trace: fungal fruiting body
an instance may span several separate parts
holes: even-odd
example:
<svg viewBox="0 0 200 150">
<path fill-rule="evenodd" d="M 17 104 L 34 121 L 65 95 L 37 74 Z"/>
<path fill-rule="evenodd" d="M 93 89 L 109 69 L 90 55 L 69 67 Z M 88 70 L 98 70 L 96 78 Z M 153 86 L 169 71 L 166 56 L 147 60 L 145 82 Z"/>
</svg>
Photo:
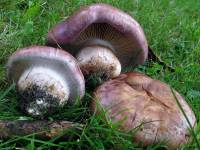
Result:
<svg viewBox="0 0 200 150">
<path fill-rule="evenodd" d="M 143 146 L 148 146 L 152 144 L 162 142 L 171 148 L 176 148 L 183 144 L 187 143 L 191 139 L 191 135 L 189 129 L 189 125 L 180 108 L 177 103 L 176 97 L 187 116 L 192 126 L 195 127 L 196 123 L 196 119 L 194 113 L 184 99 L 179 93 L 174 90 L 175 98 L 169 85 L 153 79 L 143 74 L 134 72 L 135 73 L 125 73 L 115 78 L 104 83 L 96 89 L 94 93 L 95 97 L 91 105 L 92 110 L 98 114 L 105 110 L 106 114 L 106 118 L 110 118 L 113 123 L 117 123 L 121 122 L 119 129 L 127 131 L 137 131 L 133 136 L 133 140 L 134 142 L 143 144 Z"/>
<path fill-rule="evenodd" d="M 77 58 L 84 75 L 97 74 L 105 76 L 109 78 L 115 77 L 119 75 L 121 71 L 121 67 L 128 66 L 136 67 L 136 65 L 144 63 L 147 57 L 148 53 L 148 47 L 146 39 L 143 31 L 139 23 L 130 16 L 124 12 L 118 9 L 106 4 L 96 4 L 88 6 L 82 8 L 71 16 L 66 20 L 56 25 L 53 29 L 49 31 L 46 44 L 52 46 L 56 46 L 58 45 L 67 50 L 73 55 Z"/>
<path fill-rule="evenodd" d="M 82 98 L 84 94 L 85 88 L 84 82 L 84 78 L 80 70 L 76 60 L 68 53 L 59 49 L 43 46 L 33 46 L 25 48 L 16 51 L 9 59 L 7 65 L 8 77 L 16 83 L 17 89 L 20 95 L 21 102 L 20 105 L 23 111 L 33 116 L 37 116 L 42 117 L 48 114 L 54 112 L 58 108 L 63 106 L 67 103 L 72 103 L 78 98 Z"/>
</svg>

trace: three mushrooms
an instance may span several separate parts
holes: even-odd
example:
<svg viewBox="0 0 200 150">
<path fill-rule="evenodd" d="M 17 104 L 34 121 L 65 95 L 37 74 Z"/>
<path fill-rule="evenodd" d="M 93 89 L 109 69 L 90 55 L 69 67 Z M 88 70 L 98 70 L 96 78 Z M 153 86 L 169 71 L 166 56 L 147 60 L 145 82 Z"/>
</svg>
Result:
<svg viewBox="0 0 200 150">
<path fill-rule="evenodd" d="M 139 64 L 143 64 L 147 58 L 148 52 L 147 40 L 141 27 L 132 17 L 118 9 L 106 4 L 95 4 L 80 9 L 67 19 L 60 23 L 50 30 L 47 36 L 46 46 L 33 46 L 21 49 L 17 51 L 9 58 L 7 66 L 8 74 L 9 79 L 14 81 L 17 85 L 17 89 L 21 97 L 21 107 L 23 111 L 33 116 L 39 117 L 43 117 L 50 113 L 53 113 L 56 108 L 64 106 L 66 103 L 73 104 L 77 97 L 81 99 L 84 95 L 85 89 L 85 82 L 83 76 L 87 77 L 94 74 L 105 80 L 108 80 L 94 90 L 94 98 L 91 104 L 92 110 L 98 114 L 102 112 L 102 110 L 106 110 L 106 114 L 114 123 L 119 121 L 124 120 L 118 130 L 130 131 L 140 126 L 140 128 L 133 137 L 133 142 L 141 143 L 145 146 L 155 143 L 166 141 L 166 145 L 175 148 L 187 142 L 190 138 L 189 126 L 187 121 L 177 103 L 176 99 L 178 100 L 189 119 L 190 122 L 194 128 L 196 124 L 195 115 L 182 96 L 178 92 L 174 91 L 174 95 L 169 85 L 153 79 L 145 75 L 136 72 L 120 74 L 122 67 L 131 66 L 135 67 Z M 98 107 L 99 103 L 103 109 Z M 62 47 L 62 50 L 56 47 Z"/>
</svg>

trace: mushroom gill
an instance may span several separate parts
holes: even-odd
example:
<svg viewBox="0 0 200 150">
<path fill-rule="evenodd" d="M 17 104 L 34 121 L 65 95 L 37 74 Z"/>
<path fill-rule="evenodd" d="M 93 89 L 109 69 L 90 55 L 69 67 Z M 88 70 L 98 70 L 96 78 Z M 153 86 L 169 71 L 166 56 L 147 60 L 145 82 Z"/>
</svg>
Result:
<svg viewBox="0 0 200 150">
<path fill-rule="evenodd" d="M 50 30 L 47 36 L 46 44 L 52 46 L 58 46 L 58 45 L 67 50 L 71 53 L 76 57 L 85 76 L 93 74 L 102 75 L 107 76 L 107 79 L 118 76 L 121 71 L 121 67 L 128 66 L 136 67 L 136 65 L 144 63 L 147 57 L 148 53 L 148 45 L 143 30 L 137 21 L 132 17 L 126 13 L 118 9 L 106 4 L 94 4 L 82 8 L 69 17 L 64 21 L 58 24 Z M 97 53 L 95 56 L 91 55 L 92 51 Z M 102 62 L 102 65 L 99 65 L 99 62 Z M 86 56 L 88 60 L 84 60 Z M 80 55 L 80 53 L 84 54 L 86 55 Z M 105 61 L 109 59 L 111 61 Z M 114 68 L 116 69 L 109 69 Z"/>
<path fill-rule="evenodd" d="M 105 47 L 107 47 L 118 57 L 116 58 L 120 58 L 120 61 L 123 66 L 128 66 L 129 64 L 133 64 L 134 58 L 130 57 L 129 58 L 130 53 L 135 53 L 131 51 L 135 49 L 135 45 L 131 44 L 133 43 L 133 40 L 127 35 L 126 35 L 113 27 L 110 25 L 106 23 L 92 23 L 92 24 L 88 26 L 85 30 L 83 30 L 75 40 L 67 47 L 71 53 L 75 53 L 76 56 L 76 51 L 75 51 L 78 47 L 78 49 L 88 46 L 94 45 L 101 45 Z M 74 45 L 72 46 L 70 48 L 70 45 Z M 134 52 L 137 53 L 137 51 Z"/>
</svg>

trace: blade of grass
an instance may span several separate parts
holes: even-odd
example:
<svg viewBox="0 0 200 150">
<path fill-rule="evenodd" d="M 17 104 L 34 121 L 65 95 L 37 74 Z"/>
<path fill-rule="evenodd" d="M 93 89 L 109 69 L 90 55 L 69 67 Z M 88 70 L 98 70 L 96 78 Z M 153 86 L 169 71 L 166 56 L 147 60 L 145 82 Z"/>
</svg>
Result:
<svg viewBox="0 0 200 150">
<path fill-rule="evenodd" d="M 0 95 L 0 101 L 12 90 L 15 86 L 14 82 L 10 87 L 5 90 L 5 92 L 2 92 L 4 93 Z"/>
<path fill-rule="evenodd" d="M 170 86 L 173 95 L 176 101 L 178 106 L 183 114 L 189 125 L 190 129 L 189 130 L 191 133 L 193 137 L 196 142 L 198 149 L 200 150 L 200 144 L 195 133 L 193 128 L 189 120 L 189 119 L 186 114 L 183 108 L 178 100 L 174 91 Z"/>
</svg>

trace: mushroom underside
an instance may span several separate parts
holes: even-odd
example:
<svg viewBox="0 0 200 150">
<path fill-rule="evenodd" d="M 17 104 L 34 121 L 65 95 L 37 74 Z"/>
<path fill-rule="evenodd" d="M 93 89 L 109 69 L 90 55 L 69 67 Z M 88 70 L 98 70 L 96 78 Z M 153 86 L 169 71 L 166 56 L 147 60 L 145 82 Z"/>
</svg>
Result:
<svg viewBox="0 0 200 150">
<path fill-rule="evenodd" d="M 67 52 L 50 47 L 40 46 L 33 46 L 31 47 L 23 48 L 14 53 L 9 59 L 7 65 L 8 77 L 16 83 L 17 89 L 20 96 L 20 106 L 23 112 L 25 112 L 35 117 L 45 117 L 47 114 L 52 113 L 66 104 L 73 104 L 78 98 L 82 98 L 84 93 L 85 88 L 84 84 L 84 80 L 83 76 L 75 59 Z"/>
<path fill-rule="evenodd" d="M 134 66 L 141 63 L 144 60 L 140 61 L 137 57 L 140 57 L 141 53 L 143 52 L 138 46 L 136 39 L 129 37 L 128 32 L 126 36 L 126 34 L 121 32 L 107 23 L 93 23 L 84 29 L 82 31 L 78 36 L 74 38 L 73 42 L 63 45 L 59 46 L 63 47 L 69 51 L 72 55 L 76 56 L 79 50 L 87 46 L 94 46 L 99 45 L 104 47 L 108 47 L 116 56 L 119 60 L 121 62 L 122 66 Z M 98 41 L 98 42 L 95 41 L 99 40 Z"/>
</svg>

